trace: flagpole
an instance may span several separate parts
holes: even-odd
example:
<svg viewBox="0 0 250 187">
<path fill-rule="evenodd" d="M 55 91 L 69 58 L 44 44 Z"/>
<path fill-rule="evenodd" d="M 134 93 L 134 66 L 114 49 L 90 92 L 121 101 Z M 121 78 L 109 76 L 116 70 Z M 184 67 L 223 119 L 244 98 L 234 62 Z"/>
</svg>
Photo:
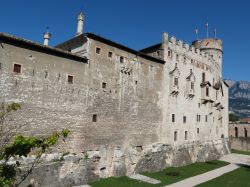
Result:
<svg viewBox="0 0 250 187">
<path fill-rule="evenodd" d="M 208 30 L 209 26 L 207 21 L 206 26 L 206 31 L 207 39 L 209 37 L 208 32 Z"/>
</svg>

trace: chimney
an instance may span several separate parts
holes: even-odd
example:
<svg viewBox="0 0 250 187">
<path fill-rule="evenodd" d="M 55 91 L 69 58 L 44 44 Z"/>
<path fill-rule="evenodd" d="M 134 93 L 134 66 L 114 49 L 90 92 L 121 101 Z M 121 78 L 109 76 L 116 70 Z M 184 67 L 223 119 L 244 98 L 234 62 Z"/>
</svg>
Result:
<svg viewBox="0 0 250 187">
<path fill-rule="evenodd" d="M 78 14 L 78 18 L 77 29 L 76 36 L 83 34 L 83 30 L 84 16 L 83 12 L 80 12 L 79 16 Z"/>
<path fill-rule="evenodd" d="M 47 46 L 49 45 L 49 41 L 51 37 L 51 35 L 48 30 L 48 26 L 47 29 L 47 30 L 44 34 L 44 45 Z"/>
</svg>

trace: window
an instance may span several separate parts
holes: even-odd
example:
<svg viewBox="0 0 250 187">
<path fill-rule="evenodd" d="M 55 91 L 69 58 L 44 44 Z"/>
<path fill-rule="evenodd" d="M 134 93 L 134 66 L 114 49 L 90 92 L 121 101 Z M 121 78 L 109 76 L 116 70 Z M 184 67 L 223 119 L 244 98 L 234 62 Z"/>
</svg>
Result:
<svg viewBox="0 0 250 187">
<path fill-rule="evenodd" d="M 238 129 L 239 128 L 235 127 L 235 137 L 238 137 Z"/>
<path fill-rule="evenodd" d="M 174 133 L 174 141 L 177 141 L 177 138 L 178 134 L 176 130 Z"/>
<path fill-rule="evenodd" d="M 208 117 L 209 116 L 205 115 L 205 122 L 208 122 Z"/>
<path fill-rule="evenodd" d="M 209 97 L 209 87 L 206 87 L 206 96 Z"/>
<path fill-rule="evenodd" d="M 135 85 L 139 84 L 138 83 L 138 81 L 135 81 Z"/>
<path fill-rule="evenodd" d="M 187 140 L 188 136 L 188 131 L 185 131 L 185 140 Z"/>
<path fill-rule="evenodd" d="M 174 86 L 178 86 L 178 78 L 176 76 L 174 79 Z"/>
<path fill-rule="evenodd" d="M 19 64 L 14 64 L 13 72 L 17 73 L 21 73 L 21 65 Z"/>
<path fill-rule="evenodd" d="M 68 76 L 68 82 L 69 84 L 73 84 L 73 76 L 69 75 Z"/>
<path fill-rule="evenodd" d="M 186 122 L 186 118 L 187 120 L 186 116 L 183 116 L 183 122 L 185 125 Z"/>
<path fill-rule="evenodd" d="M 183 58 L 184 62 L 186 62 L 186 57 Z"/>
<path fill-rule="evenodd" d="M 198 103 L 198 108 L 200 108 L 200 103 Z"/>
<path fill-rule="evenodd" d="M 170 54 L 172 54 L 171 50 L 168 50 L 168 57 L 169 57 L 173 56 Z"/>
<path fill-rule="evenodd" d="M 106 89 L 104 88 L 106 88 L 106 83 L 104 81 L 102 84 L 102 88 Z"/>
<path fill-rule="evenodd" d="M 2 68 L 2 63 L 0 63 L 0 71 Z"/>
<path fill-rule="evenodd" d="M 160 51 L 157 51 L 156 54 L 159 58 L 160 55 Z"/>
<path fill-rule="evenodd" d="M 197 128 L 197 134 L 199 134 L 199 128 Z"/>
<path fill-rule="evenodd" d="M 123 63 L 124 61 L 124 57 L 122 56 L 120 56 L 120 62 Z"/>
<path fill-rule="evenodd" d="M 96 54 L 100 54 L 101 52 L 101 48 L 97 47 L 96 48 Z"/>
<path fill-rule="evenodd" d="M 247 139 L 248 135 L 247 130 L 248 129 L 244 128 L 244 135 Z"/>
<path fill-rule="evenodd" d="M 194 90 L 194 82 L 191 82 L 191 90 Z"/>
<path fill-rule="evenodd" d="M 97 122 L 97 114 L 93 114 L 92 121 L 93 122 Z"/>
<path fill-rule="evenodd" d="M 108 53 L 108 57 L 111 58 L 112 58 L 113 54 L 110 50 Z"/>
<path fill-rule="evenodd" d="M 172 114 L 172 122 L 175 122 L 175 114 Z"/>
<path fill-rule="evenodd" d="M 199 114 L 198 116 L 197 114 L 197 122 L 200 122 L 200 118 L 201 119 Z"/>
<path fill-rule="evenodd" d="M 205 82 L 205 73 L 203 71 L 202 76 L 202 82 Z"/>
<path fill-rule="evenodd" d="M 193 61 L 195 60 L 191 59 L 191 63 L 195 62 Z"/>
<path fill-rule="evenodd" d="M 49 72 L 45 71 L 45 80 L 48 76 L 48 73 Z"/>
<path fill-rule="evenodd" d="M 180 55 L 176 54 L 176 60 L 179 61 L 179 56 Z"/>
</svg>

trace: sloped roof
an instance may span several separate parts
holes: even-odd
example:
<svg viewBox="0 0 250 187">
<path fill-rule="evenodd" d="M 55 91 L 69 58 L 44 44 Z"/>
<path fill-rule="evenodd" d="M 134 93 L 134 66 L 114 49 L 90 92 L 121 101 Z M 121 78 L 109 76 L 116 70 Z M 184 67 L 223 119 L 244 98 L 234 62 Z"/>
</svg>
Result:
<svg viewBox="0 0 250 187">
<path fill-rule="evenodd" d="M 18 46 L 29 49 L 37 51 L 42 52 L 53 55 L 62 57 L 67 58 L 81 62 L 87 63 L 87 58 L 72 53 L 64 50 L 53 47 L 43 45 L 39 43 L 25 39 L 17 37 L 16 36 L 5 33 L 0 33 L 0 42 L 8 43 L 13 45 Z"/>
<path fill-rule="evenodd" d="M 208 81 L 204 81 L 206 82 L 203 82 L 199 85 L 202 87 L 206 86 L 207 85 L 211 86 L 211 83 Z"/>
<path fill-rule="evenodd" d="M 139 51 L 133 49 L 126 46 L 100 36 L 93 33 L 86 33 L 81 35 L 80 35 L 58 45 L 56 47 L 60 48 L 61 46 L 66 45 L 70 43 L 74 43 L 76 40 L 80 41 L 85 37 L 93 39 L 101 42 L 112 46 L 131 53 L 146 59 L 159 63 L 163 64 L 166 62 L 164 61 L 145 54 Z"/>
</svg>

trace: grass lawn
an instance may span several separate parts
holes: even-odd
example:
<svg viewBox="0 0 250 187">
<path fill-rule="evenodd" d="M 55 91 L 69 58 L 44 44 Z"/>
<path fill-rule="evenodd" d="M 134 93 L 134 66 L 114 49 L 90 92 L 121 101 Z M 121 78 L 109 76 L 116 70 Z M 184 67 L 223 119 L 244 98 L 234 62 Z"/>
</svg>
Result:
<svg viewBox="0 0 250 187">
<path fill-rule="evenodd" d="M 201 184 L 196 187 L 212 187 L 210 186 L 217 187 L 250 187 L 250 167 L 242 167 L 240 168 L 235 170 L 231 172 L 225 174 L 220 177 L 214 179 L 207 182 Z"/>
<path fill-rule="evenodd" d="M 142 182 L 136 180 L 130 179 L 127 177 L 117 177 L 119 178 L 112 177 L 91 183 L 89 184 L 93 187 L 158 187 L 177 182 L 186 178 L 190 177 L 207 172 L 214 169 L 224 166 L 229 164 L 229 163 L 221 161 L 215 160 L 216 161 L 212 161 L 203 163 L 196 163 L 181 167 L 175 168 L 173 167 L 164 169 L 164 170 L 157 172 L 149 173 L 151 172 L 141 173 L 144 175 L 160 180 L 161 182 L 160 184 L 154 185 Z"/>
<path fill-rule="evenodd" d="M 250 152 L 246 151 L 244 151 L 232 149 L 231 152 L 234 153 L 248 155 L 250 155 Z"/>
</svg>

